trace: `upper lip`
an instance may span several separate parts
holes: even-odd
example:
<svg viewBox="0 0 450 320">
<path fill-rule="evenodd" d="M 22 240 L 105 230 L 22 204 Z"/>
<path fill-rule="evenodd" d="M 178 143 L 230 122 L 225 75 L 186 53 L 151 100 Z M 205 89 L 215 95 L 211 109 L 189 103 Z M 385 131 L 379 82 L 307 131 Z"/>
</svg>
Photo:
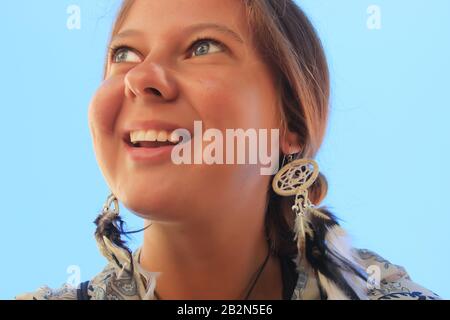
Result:
<svg viewBox="0 0 450 320">
<path fill-rule="evenodd" d="M 122 137 L 125 142 L 129 144 L 131 143 L 130 138 L 130 133 L 134 131 L 142 131 L 155 130 L 159 131 L 164 130 L 170 133 L 171 132 L 177 129 L 185 129 L 192 133 L 193 132 L 189 129 L 180 125 L 163 121 L 157 120 L 146 120 L 144 121 L 137 121 L 131 122 L 127 125 L 125 127 L 122 133 Z"/>
</svg>

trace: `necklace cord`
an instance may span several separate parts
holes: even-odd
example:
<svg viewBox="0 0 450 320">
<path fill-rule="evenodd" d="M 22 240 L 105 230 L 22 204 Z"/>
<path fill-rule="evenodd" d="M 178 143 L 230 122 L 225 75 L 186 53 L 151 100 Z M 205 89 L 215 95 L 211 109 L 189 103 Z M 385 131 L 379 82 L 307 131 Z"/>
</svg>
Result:
<svg viewBox="0 0 450 320">
<path fill-rule="evenodd" d="M 249 290 L 246 295 L 244 300 L 248 300 L 248 299 L 256 284 L 265 267 L 270 256 L 270 250 L 269 248 L 268 253 L 263 263 L 260 267 L 254 280 Z M 158 300 L 162 300 L 155 290 L 154 289 L 154 294 L 155 296 Z"/>
<path fill-rule="evenodd" d="M 268 253 L 262 265 L 258 271 L 257 275 L 253 283 L 246 296 L 244 300 L 248 300 L 248 299 L 256 284 L 266 265 L 270 255 L 270 249 L 269 247 Z"/>
</svg>

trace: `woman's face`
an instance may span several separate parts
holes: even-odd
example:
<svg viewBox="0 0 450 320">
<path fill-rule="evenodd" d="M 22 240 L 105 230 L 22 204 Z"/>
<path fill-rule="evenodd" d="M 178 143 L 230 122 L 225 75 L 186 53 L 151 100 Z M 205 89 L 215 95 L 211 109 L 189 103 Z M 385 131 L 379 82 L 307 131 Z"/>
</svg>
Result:
<svg viewBox="0 0 450 320">
<path fill-rule="evenodd" d="M 153 219 L 170 220 L 182 217 L 188 207 L 193 212 L 208 208 L 221 202 L 226 208 L 245 199 L 250 202 L 255 192 L 267 190 L 270 176 L 260 175 L 261 165 L 242 165 L 174 164 L 169 153 L 152 148 L 153 156 L 142 158 L 130 146 L 130 131 L 153 129 L 157 131 L 185 128 L 193 133 L 195 121 L 202 121 L 203 130 L 215 128 L 225 133 L 225 129 L 267 129 L 278 128 L 279 119 L 273 78 L 252 44 L 243 1 L 237 0 L 136 0 L 110 45 L 120 48 L 109 56 L 106 77 L 93 98 L 89 108 L 89 123 L 97 160 L 110 189 L 126 207 L 143 217 Z M 203 142 L 204 149 L 210 142 Z M 206 38 L 212 40 L 194 41 Z"/>
</svg>

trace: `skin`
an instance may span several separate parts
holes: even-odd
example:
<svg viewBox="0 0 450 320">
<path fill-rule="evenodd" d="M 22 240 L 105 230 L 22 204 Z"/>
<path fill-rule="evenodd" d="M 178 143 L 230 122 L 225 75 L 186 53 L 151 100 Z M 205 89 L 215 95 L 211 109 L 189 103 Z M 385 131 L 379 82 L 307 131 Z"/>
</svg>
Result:
<svg viewBox="0 0 450 320">
<path fill-rule="evenodd" d="M 271 177 L 260 175 L 260 165 L 174 165 L 170 160 L 151 164 L 135 163 L 126 153 L 121 131 L 130 121 L 155 119 L 177 124 L 185 128 L 193 129 L 194 120 L 202 120 L 204 129 L 215 128 L 222 130 L 229 128 L 279 128 L 279 111 L 272 74 L 256 51 L 247 24 L 244 5 L 239 0 L 136 0 L 118 33 L 132 28 L 140 32 L 119 38 L 120 44 L 131 47 L 126 60 L 119 63 L 109 60 L 105 79 L 94 96 L 89 108 L 89 123 L 96 157 L 109 188 L 126 207 L 153 225 L 144 232 L 140 263 L 147 270 L 162 272 L 157 281 L 156 291 L 162 299 L 242 299 L 252 277 L 266 257 L 268 248 L 264 233 L 266 195 Z M 271 256 L 250 298 L 255 299 L 281 299 L 282 286 L 279 258 Z M 210 42 L 209 51 L 200 56 L 189 50 L 189 46 L 198 36 L 214 38 L 225 45 L 224 51 Z M 214 29 L 204 29 L 188 32 L 189 26 L 200 23 L 213 23 L 223 25 L 235 32 L 243 42 Z M 282 152 L 298 152 L 294 134 L 287 134 L 280 140 Z M 145 88 L 152 88 L 160 91 L 158 95 Z"/>
</svg>

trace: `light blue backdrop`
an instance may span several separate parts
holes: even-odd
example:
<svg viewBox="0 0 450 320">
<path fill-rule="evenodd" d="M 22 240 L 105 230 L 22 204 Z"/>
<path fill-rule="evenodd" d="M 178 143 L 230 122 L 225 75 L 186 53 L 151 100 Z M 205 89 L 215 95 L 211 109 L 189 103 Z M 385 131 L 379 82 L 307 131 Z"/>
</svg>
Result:
<svg viewBox="0 0 450 320">
<path fill-rule="evenodd" d="M 316 25 L 325 45 L 329 60 L 333 85 L 332 112 L 327 138 L 317 159 L 330 184 L 329 196 L 324 200 L 344 221 L 344 225 L 353 235 L 357 246 L 372 249 L 395 263 L 406 266 L 413 279 L 445 297 L 450 299 L 450 277 L 448 273 L 450 262 L 450 211 L 448 202 L 450 187 L 450 106 L 448 94 L 450 87 L 450 1 L 364 0 L 301 0 L 300 3 Z M 87 123 L 87 106 L 100 81 L 106 43 L 118 1 L 92 0 L 27 1 L 15 0 L 2 3 L 0 21 L 2 57 L 0 86 L 1 104 L 0 212 L 1 216 L 0 245 L 1 252 L 0 275 L 0 299 L 8 299 L 21 292 L 33 290 L 44 284 L 57 288 L 63 283 L 89 279 L 103 268 L 105 261 L 98 253 L 93 237 L 94 227 L 93 221 L 108 192 L 94 158 Z M 67 7 L 77 5 L 81 10 L 81 29 L 67 29 Z M 381 11 L 381 29 L 370 29 L 375 25 L 367 8 L 376 4 Z M 140 228 L 140 221 L 130 213 L 125 213 L 129 228 Z M 135 248 L 142 238 L 139 234 L 130 245 Z"/>
</svg>

